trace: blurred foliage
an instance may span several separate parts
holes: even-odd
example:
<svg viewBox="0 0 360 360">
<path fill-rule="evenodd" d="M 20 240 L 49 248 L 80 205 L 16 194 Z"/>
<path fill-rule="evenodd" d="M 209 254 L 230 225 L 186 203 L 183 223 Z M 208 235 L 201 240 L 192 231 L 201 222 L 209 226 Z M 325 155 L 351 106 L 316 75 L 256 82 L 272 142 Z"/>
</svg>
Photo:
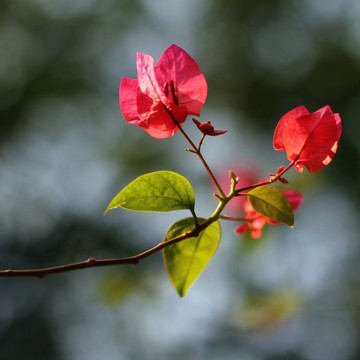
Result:
<svg viewBox="0 0 360 360">
<path fill-rule="evenodd" d="M 136 272 L 132 267 L 128 269 L 121 269 L 121 271 L 110 271 L 101 278 L 98 285 L 98 297 L 107 304 L 114 306 L 119 306 L 119 304 L 129 299 L 133 294 L 139 293 L 143 296 L 149 298 L 153 297 L 156 292 L 156 286 L 154 282 L 150 282 L 149 278 L 155 278 L 157 273 L 149 271 L 148 267 L 145 275 L 142 271 Z"/>
<path fill-rule="evenodd" d="M 133 16 L 137 15 L 141 9 L 138 1 L 117 1 L 95 2 L 90 6 L 85 2 L 79 1 L 73 4 L 69 1 L 62 2 L 58 4 L 51 4 L 38 0 L 24 2 L 16 0 L 4 0 L 1 5 L 0 18 L 0 44 L 3 54 L 0 70 L 1 81 L 0 90 L 1 129 L 0 134 L 0 141 L 4 141 L 12 132 L 17 130 L 27 121 L 26 110 L 33 103 L 40 99 L 56 97 L 65 98 L 71 98 L 84 92 L 99 91 L 96 87 L 97 75 L 101 59 L 101 47 L 105 47 L 107 41 L 106 34 L 113 31 L 120 33 L 126 30 Z M 98 44 L 90 43 L 100 40 L 96 38 L 103 33 L 99 49 L 91 47 Z"/>
<path fill-rule="evenodd" d="M 269 331 L 275 328 L 285 321 L 293 317 L 299 310 L 300 302 L 298 297 L 290 291 L 280 291 L 282 292 L 258 295 L 249 295 L 242 303 L 239 309 L 239 318 L 240 324 L 249 330 Z"/>
<path fill-rule="evenodd" d="M 42 303 L 42 306 L 28 314 L 12 322 L 6 330 L 5 334 L 0 337 L 0 345 L 2 354 L 8 359 L 37 359 L 41 360 L 50 359 L 56 360 L 61 359 L 60 353 L 57 347 L 57 343 L 52 328 L 54 326 L 45 312 Z"/>
</svg>

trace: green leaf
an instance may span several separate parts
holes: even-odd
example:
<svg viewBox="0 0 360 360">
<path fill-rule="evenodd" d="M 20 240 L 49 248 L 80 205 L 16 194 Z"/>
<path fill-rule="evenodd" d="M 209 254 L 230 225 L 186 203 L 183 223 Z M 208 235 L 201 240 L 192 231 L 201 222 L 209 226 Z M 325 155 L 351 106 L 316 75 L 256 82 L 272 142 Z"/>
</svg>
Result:
<svg viewBox="0 0 360 360">
<path fill-rule="evenodd" d="M 245 195 L 249 196 L 249 200 L 253 208 L 262 215 L 267 217 L 271 219 L 285 224 L 293 227 L 294 221 L 294 215 L 293 210 L 289 202 L 283 194 L 278 189 L 268 186 L 263 186 L 253 189 Z"/>
<path fill-rule="evenodd" d="M 192 237 L 169 246 L 162 250 L 165 264 L 170 280 L 180 296 L 183 297 L 191 286 L 207 265 L 216 251 L 221 237 L 221 229 L 219 221 L 216 221 L 203 230 L 197 237 Z M 185 218 L 173 224 L 168 230 L 163 241 L 168 241 L 174 238 L 194 229 L 194 218 Z M 206 219 L 202 218 L 198 218 L 199 224 L 203 223 Z"/>
<path fill-rule="evenodd" d="M 192 186 L 186 178 L 176 173 L 169 171 L 157 171 L 140 176 L 128 185 L 113 198 L 106 210 L 105 213 L 114 208 L 121 207 L 129 210 L 142 211 L 156 211 L 163 212 L 184 209 L 188 209 L 193 212 L 195 201 L 195 196 Z"/>
</svg>

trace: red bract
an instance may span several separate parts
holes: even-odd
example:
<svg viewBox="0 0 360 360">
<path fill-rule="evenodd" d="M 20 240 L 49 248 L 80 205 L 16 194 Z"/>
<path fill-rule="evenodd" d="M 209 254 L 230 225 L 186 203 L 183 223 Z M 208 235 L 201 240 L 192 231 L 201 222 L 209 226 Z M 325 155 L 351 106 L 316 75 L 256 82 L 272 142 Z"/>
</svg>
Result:
<svg viewBox="0 0 360 360">
<path fill-rule="evenodd" d="M 264 216 L 255 211 L 252 207 L 248 199 L 247 198 L 244 207 L 246 214 L 246 225 L 244 224 L 237 226 L 234 230 L 235 233 L 239 235 L 243 235 L 250 231 L 252 238 L 257 239 L 261 237 L 262 233 L 262 229 L 266 224 L 273 225 L 279 225 L 280 223 Z M 304 199 L 302 195 L 298 191 L 294 190 L 285 190 L 281 192 L 287 198 L 293 210 L 297 210 L 302 203 Z"/>
<path fill-rule="evenodd" d="M 213 136 L 217 136 L 223 134 L 227 132 L 227 130 L 215 130 L 210 121 L 209 121 L 205 123 L 201 123 L 197 120 L 193 118 L 193 121 L 200 131 L 205 135 Z"/>
<path fill-rule="evenodd" d="M 148 55 L 137 53 L 137 79 L 125 78 L 121 80 L 119 95 L 121 110 L 126 121 L 140 127 L 156 138 L 166 138 L 176 134 L 179 124 L 183 123 L 189 114 L 199 116 L 207 95 L 207 85 L 204 77 L 195 61 L 181 48 L 173 44 L 163 53 L 156 66 L 152 57 Z"/>
<path fill-rule="evenodd" d="M 334 114 L 328 105 L 311 114 L 304 106 L 299 106 L 289 112 L 281 118 L 275 130 L 274 137 L 274 148 L 277 150 L 285 151 L 289 160 L 294 162 L 295 167 L 297 171 L 302 172 L 305 165 L 310 172 L 318 172 L 331 162 L 336 152 L 342 128 L 340 114 Z"/>
</svg>

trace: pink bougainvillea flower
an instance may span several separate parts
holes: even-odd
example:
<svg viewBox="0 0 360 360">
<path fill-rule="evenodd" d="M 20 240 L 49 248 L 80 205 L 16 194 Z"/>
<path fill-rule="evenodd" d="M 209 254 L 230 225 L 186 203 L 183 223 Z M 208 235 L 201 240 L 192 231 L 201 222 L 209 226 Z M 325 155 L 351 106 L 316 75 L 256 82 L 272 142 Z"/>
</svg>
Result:
<svg viewBox="0 0 360 360">
<path fill-rule="evenodd" d="M 266 224 L 273 225 L 279 225 L 280 223 L 264 216 L 255 211 L 252 207 L 248 199 L 247 198 L 244 204 L 244 208 L 246 212 L 246 225 L 244 224 L 238 225 L 234 230 L 235 233 L 239 235 L 245 235 L 249 230 L 252 238 L 257 239 L 261 237 L 263 228 Z M 294 190 L 285 190 L 281 192 L 287 198 L 293 210 L 297 210 L 302 203 L 304 199 L 302 195 L 298 191 Z"/>
<path fill-rule="evenodd" d="M 126 121 L 140 127 L 156 138 L 168 138 L 176 133 L 179 125 L 183 123 L 189 114 L 199 116 L 207 96 L 207 86 L 205 78 L 194 60 L 181 48 L 173 44 L 163 53 L 156 66 L 152 57 L 145 54 L 137 53 L 137 79 L 125 78 L 121 79 L 119 94 L 121 110 Z"/>
<path fill-rule="evenodd" d="M 331 162 L 337 150 L 338 143 L 342 129 L 340 114 L 334 114 L 328 105 L 311 114 L 304 106 L 299 106 L 289 112 L 281 118 L 275 130 L 274 137 L 274 149 L 286 152 L 288 160 L 293 161 L 297 171 L 302 172 L 305 165 L 311 173 L 320 171 Z"/>
<path fill-rule="evenodd" d="M 215 130 L 213 126 L 211 125 L 210 121 L 205 123 L 201 123 L 197 120 L 193 118 L 192 120 L 201 132 L 205 135 L 213 136 L 217 136 L 223 134 L 227 132 L 227 130 Z"/>
</svg>

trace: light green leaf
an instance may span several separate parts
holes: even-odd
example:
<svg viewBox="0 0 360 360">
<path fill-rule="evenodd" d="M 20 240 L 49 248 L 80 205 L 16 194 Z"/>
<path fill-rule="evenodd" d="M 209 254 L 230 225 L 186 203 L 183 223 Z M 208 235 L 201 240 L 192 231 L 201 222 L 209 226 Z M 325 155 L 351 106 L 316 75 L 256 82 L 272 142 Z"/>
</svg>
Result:
<svg viewBox="0 0 360 360">
<path fill-rule="evenodd" d="M 249 200 L 253 208 L 262 215 L 263 215 L 271 219 L 285 224 L 293 227 L 294 221 L 294 215 L 293 210 L 289 202 L 286 197 L 282 194 L 279 189 L 268 186 L 264 186 L 253 189 L 245 195 L 249 196 Z"/>
<path fill-rule="evenodd" d="M 195 198 L 194 192 L 192 186 L 186 178 L 174 172 L 168 171 L 157 171 L 140 176 L 128 185 L 113 198 L 105 212 L 105 213 L 111 209 L 121 207 L 129 210 L 142 211 L 156 211 L 163 212 L 184 209 L 194 210 Z"/>
<path fill-rule="evenodd" d="M 162 250 L 165 264 L 170 280 L 180 296 L 183 297 L 191 286 L 207 265 L 216 251 L 221 237 L 221 228 L 218 220 L 210 225 L 205 229 L 196 237 L 189 238 L 169 246 Z M 174 238 L 194 229 L 194 218 L 185 218 L 173 224 L 166 233 L 164 241 L 168 241 Z M 206 219 L 198 218 L 199 223 L 203 223 Z"/>
</svg>

